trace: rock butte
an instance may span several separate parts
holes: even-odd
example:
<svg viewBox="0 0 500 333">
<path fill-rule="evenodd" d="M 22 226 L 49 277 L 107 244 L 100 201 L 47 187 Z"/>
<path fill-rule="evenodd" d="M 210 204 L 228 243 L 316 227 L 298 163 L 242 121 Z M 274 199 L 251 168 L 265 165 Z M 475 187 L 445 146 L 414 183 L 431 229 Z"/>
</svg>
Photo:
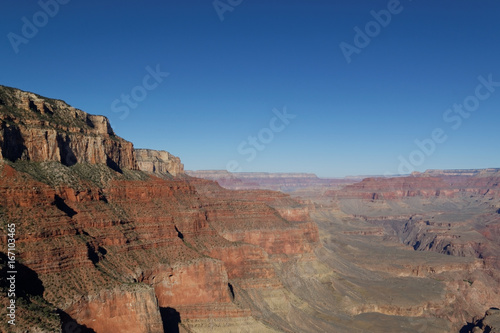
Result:
<svg viewBox="0 0 500 333">
<path fill-rule="evenodd" d="M 60 101 L 0 85 L 0 217 L 2 224 L 16 223 L 17 311 L 16 332 L 245 332 L 459 332 L 493 332 L 498 329 L 499 281 L 500 226 L 499 169 L 441 171 L 435 170 L 406 177 L 327 180 L 308 174 L 231 174 L 221 171 L 185 172 L 180 159 L 165 151 L 134 149 L 133 144 L 115 135 L 106 117 L 87 114 Z M 1 315 L 6 318 L 6 283 L 2 279 Z M 5 250 L 0 253 L 1 272 L 7 273 Z M 2 232 L 0 247 L 7 249 L 7 235 Z M 12 330 L 3 320 L 2 331 Z M 235 191 L 222 188 L 216 181 L 225 187 L 242 189 Z"/>
</svg>

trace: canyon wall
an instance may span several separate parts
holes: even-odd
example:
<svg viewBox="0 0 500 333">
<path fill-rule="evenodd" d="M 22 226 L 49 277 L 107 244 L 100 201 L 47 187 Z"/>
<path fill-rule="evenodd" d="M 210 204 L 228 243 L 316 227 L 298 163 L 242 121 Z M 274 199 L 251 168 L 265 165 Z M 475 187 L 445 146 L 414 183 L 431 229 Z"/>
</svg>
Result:
<svg viewBox="0 0 500 333">
<path fill-rule="evenodd" d="M 138 164 L 138 168 L 142 171 L 155 174 L 162 175 L 169 174 L 173 176 L 184 174 L 184 166 L 179 158 L 165 151 L 159 151 L 147 149 L 135 149 L 136 156 Z"/>
<path fill-rule="evenodd" d="M 48 161 L 56 161 L 68 166 L 78 163 L 104 164 L 116 170 L 124 169 L 137 169 L 133 144 L 115 135 L 106 117 L 91 115 L 68 105 L 63 101 L 44 98 L 34 94 L 6 87 L 0 85 L 0 157 L 11 161 L 20 160 L 37 162 Z"/>
<path fill-rule="evenodd" d="M 315 174 L 301 173 L 251 173 L 247 172 L 235 173 L 231 173 L 224 170 L 202 170 L 198 171 L 186 171 L 187 174 L 194 177 L 217 181 L 223 187 L 229 189 L 241 190 L 256 189 L 266 189 L 290 193 L 306 189 L 312 189 L 317 192 L 328 189 L 339 188 L 345 185 L 354 183 L 358 180 L 347 178 L 330 179 L 324 178 L 318 178 Z"/>
<path fill-rule="evenodd" d="M 283 194 L 269 191 L 231 192 L 212 182 L 183 176 L 183 167 L 179 159 L 164 151 L 134 150 L 132 144 L 115 135 L 105 117 L 93 116 L 69 106 L 64 102 L 5 87 L 0 87 L 0 213 L 1 226 L 16 223 L 17 260 L 30 270 L 38 290 L 25 294 L 18 310 L 26 316 L 19 317 L 18 331 L 34 328 L 40 332 L 53 332 L 54 318 L 60 317 L 60 329 L 64 331 L 68 325 L 99 332 L 125 332 L 204 331 L 216 324 L 220 331 L 234 332 L 243 322 L 249 328 L 261 332 L 280 332 L 286 323 L 287 312 L 276 312 L 267 306 L 267 293 L 287 293 L 275 266 L 288 261 L 300 261 L 303 256 L 311 256 L 319 243 L 317 229 L 308 216 L 307 206 Z M 1 233 L 0 246 L 6 248 L 7 234 Z M 37 301 L 44 305 L 38 311 L 33 310 Z M 6 270 L 6 262 L 2 260 L 0 269 Z M 2 304 L 9 301 L 2 293 Z M 47 318 L 51 318 L 50 324 L 42 325 Z M 278 301 L 285 304 L 286 300 L 282 296 Z M 6 314 L 3 306 L 0 315 Z"/>
<path fill-rule="evenodd" d="M 491 168 L 492 172 L 486 172 L 472 171 L 467 173 L 461 172 L 446 172 L 430 171 L 430 172 L 407 177 L 389 178 L 367 178 L 357 183 L 348 185 L 341 190 L 328 191 L 326 195 L 330 197 L 375 200 L 389 200 L 400 199 L 406 197 L 452 197 L 464 194 L 495 195 L 500 194 L 500 173 Z"/>
</svg>

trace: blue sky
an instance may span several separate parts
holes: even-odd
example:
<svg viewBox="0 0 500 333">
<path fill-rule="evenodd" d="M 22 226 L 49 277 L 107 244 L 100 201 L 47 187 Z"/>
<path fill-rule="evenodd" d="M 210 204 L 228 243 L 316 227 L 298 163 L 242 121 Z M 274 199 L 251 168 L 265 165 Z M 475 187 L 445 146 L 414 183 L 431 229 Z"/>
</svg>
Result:
<svg viewBox="0 0 500 333">
<path fill-rule="evenodd" d="M 213 1 L 125 1 L 116 2 L 63 0 L 9 1 L 1 3 L 0 20 L 1 84 L 60 99 L 87 112 L 107 116 L 117 134 L 134 143 L 135 147 L 167 150 L 181 158 L 187 169 L 230 169 L 239 171 L 312 172 L 324 177 L 394 173 L 435 168 L 469 168 L 500 167 L 499 141 L 500 97 L 500 50 L 500 2 L 492 0 L 399 1 L 288 1 L 227 0 Z M 449 109 L 466 101 L 472 111 L 459 113 Z M 340 44 L 358 48 L 346 59 Z M 476 89 L 485 80 L 494 82 L 479 88 L 481 99 L 475 97 Z M 275 115 L 285 111 L 291 116 L 282 120 Z M 435 129 L 441 129 L 437 142 L 432 135 Z M 377 22 L 371 11 L 379 13 L 382 24 Z M 356 26 L 370 41 L 357 36 Z M 157 81 L 149 72 L 157 71 Z"/>
</svg>

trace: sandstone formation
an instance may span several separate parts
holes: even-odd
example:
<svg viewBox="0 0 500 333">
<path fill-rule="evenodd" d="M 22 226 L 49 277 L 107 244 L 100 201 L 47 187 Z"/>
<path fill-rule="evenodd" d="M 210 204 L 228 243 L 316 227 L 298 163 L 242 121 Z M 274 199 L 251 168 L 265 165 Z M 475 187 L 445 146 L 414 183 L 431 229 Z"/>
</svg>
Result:
<svg viewBox="0 0 500 333">
<path fill-rule="evenodd" d="M 169 174 L 173 176 L 184 174 L 184 166 L 181 162 L 179 158 L 165 151 L 159 151 L 147 149 L 135 149 L 136 156 L 138 165 L 138 168 L 142 171 L 154 174 L 161 175 Z"/>
<path fill-rule="evenodd" d="M 121 288 L 125 290 L 106 290 L 100 291 L 97 295 L 89 297 L 84 297 L 70 306 L 66 311 L 73 318 L 78 318 L 78 322 L 87 327 L 91 327 L 96 332 L 128 332 L 132 333 L 151 332 L 163 332 L 163 326 L 157 301 L 153 289 L 145 285 L 135 285 L 135 290 L 130 288 Z M 63 332 L 68 325 L 63 324 L 62 328 Z"/>
<path fill-rule="evenodd" d="M 44 98 L 35 94 L 11 88 L 0 86 L 0 157 L 12 161 L 21 160 L 37 162 L 48 161 L 57 161 L 69 166 L 79 163 L 104 164 L 116 170 L 124 169 L 137 169 L 135 154 L 131 143 L 115 135 L 106 117 L 91 115 L 74 108 L 59 100 Z"/>
</svg>

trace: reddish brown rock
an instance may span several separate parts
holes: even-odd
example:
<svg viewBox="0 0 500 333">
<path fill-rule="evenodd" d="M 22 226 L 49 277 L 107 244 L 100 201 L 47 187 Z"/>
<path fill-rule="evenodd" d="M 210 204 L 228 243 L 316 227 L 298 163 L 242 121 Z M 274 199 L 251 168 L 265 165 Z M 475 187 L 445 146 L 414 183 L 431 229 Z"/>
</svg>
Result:
<svg viewBox="0 0 500 333">
<path fill-rule="evenodd" d="M 348 185 L 341 190 L 329 191 L 326 195 L 343 199 L 353 198 L 353 199 L 376 200 L 393 200 L 408 197 L 453 197 L 464 193 L 473 194 L 496 196 L 500 195 L 500 173 L 496 172 L 461 176 L 451 173 L 451 176 L 447 174 L 442 176 L 424 174 L 406 177 L 388 178 L 367 178 L 356 184 Z"/>
<path fill-rule="evenodd" d="M 44 98 L 31 93 L 0 86 L 0 157 L 10 160 L 49 161 L 57 161 L 69 166 L 79 163 L 104 164 L 114 169 L 137 169 L 135 154 L 131 143 L 115 135 L 106 117 L 91 115 L 68 105 L 63 101 Z"/>
<path fill-rule="evenodd" d="M 262 318 L 270 310 L 244 295 L 276 290 L 282 293 L 284 288 L 276 269 L 276 255 L 282 261 L 311 252 L 318 244 L 317 229 L 308 216 L 310 207 L 283 194 L 270 191 L 231 192 L 209 182 L 188 177 L 170 177 L 182 175 L 182 163 L 167 153 L 146 152 L 146 158 L 141 166 L 150 175 L 138 170 L 133 145 L 114 135 L 105 117 L 89 115 L 62 102 L 43 98 L 33 94 L 2 88 L 0 92 L 1 152 L 4 159 L 0 164 L 0 217 L 4 223 L 16 223 L 19 260 L 36 273 L 43 286 L 43 298 L 53 307 L 65 312 L 80 324 L 101 332 L 129 331 L 134 332 L 161 332 L 158 312 L 174 311 L 184 320 L 239 318 L 246 322 L 257 322 L 252 316 Z M 1 235 L 0 243 L 3 248 L 7 243 L 7 236 Z"/>
<path fill-rule="evenodd" d="M 141 333 L 145 332 L 154 333 L 159 333 L 164 332 L 163 325 L 157 301 L 154 293 L 152 289 L 146 285 L 140 286 L 135 285 L 130 291 L 123 287 L 111 290 L 103 290 L 97 295 L 84 297 L 65 311 L 73 318 L 78 318 L 78 323 L 92 329 L 96 332 L 122 332 Z"/>
</svg>

